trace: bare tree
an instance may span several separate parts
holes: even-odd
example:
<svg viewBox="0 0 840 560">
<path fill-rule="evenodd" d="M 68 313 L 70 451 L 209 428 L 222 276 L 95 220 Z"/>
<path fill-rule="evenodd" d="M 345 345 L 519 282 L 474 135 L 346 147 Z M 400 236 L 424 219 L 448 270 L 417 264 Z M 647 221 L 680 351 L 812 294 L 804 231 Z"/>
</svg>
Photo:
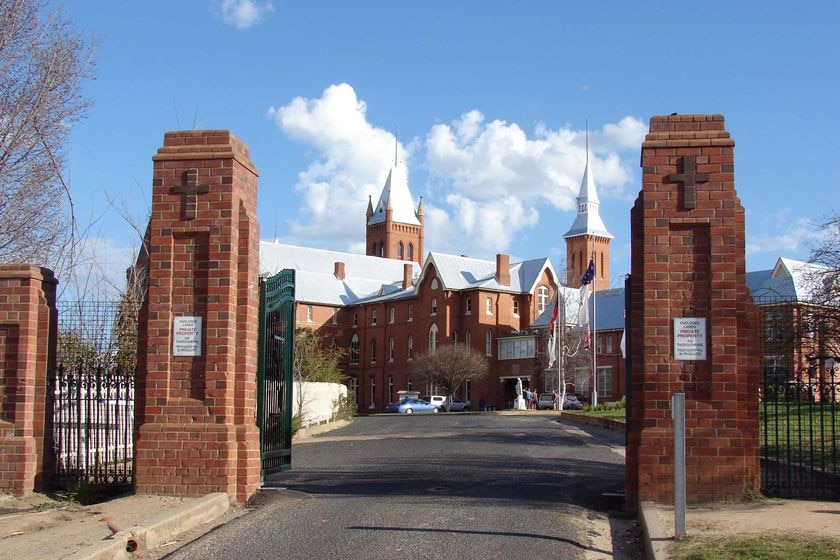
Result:
<svg viewBox="0 0 840 560">
<path fill-rule="evenodd" d="M 47 12 L 48 0 L 0 0 L 0 262 L 30 262 L 55 267 L 56 260 L 67 252 L 75 224 L 70 191 L 62 175 L 66 147 L 71 126 L 86 114 L 90 104 L 81 94 L 82 81 L 92 76 L 94 40 L 85 41 L 58 11 Z"/>
<path fill-rule="evenodd" d="M 430 379 L 442 389 L 448 397 L 448 407 L 452 396 L 464 382 L 484 376 L 489 372 L 487 361 L 484 355 L 464 345 L 447 345 L 438 347 L 434 353 L 430 353 L 419 357 L 412 362 L 411 369 L 411 374 Z"/>
<path fill-rule="evenodd" d="M 345 350 L 327 342 L 324 337 L 306 328 L 299 328 L 295 330 L 293 376 L 298 386 L 297 395 L 297 406 L 302 423 L 308 419 L 303 418 L 305 408 L 309 401 L 307 393 L 307 383 L 319 382 L 326 383 L 343 383 L 346 377 L 338 365 L 346 354 Z M 333 403 L 333 414 L 334 412 L 339 403 Z"/>
</svg>

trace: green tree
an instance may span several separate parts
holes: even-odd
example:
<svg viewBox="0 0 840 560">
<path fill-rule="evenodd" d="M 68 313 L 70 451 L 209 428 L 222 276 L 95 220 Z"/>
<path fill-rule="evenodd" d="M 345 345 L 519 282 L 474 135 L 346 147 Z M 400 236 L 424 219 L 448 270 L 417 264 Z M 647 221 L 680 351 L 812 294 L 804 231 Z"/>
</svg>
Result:
<svg viewBox="0 0 840 560">
<path fill-rule="evenodd" d="M 451 396 L 467 381 L 477 379 L 486 376 L 489 371 L 487 361 L 484 355 L 462 344 L 439 346 L 434 353 L 425 354 L 413 360 L 410 370 L 412 376 L 429 379 L 441 388 L 451 400 Z"/>
</svg>

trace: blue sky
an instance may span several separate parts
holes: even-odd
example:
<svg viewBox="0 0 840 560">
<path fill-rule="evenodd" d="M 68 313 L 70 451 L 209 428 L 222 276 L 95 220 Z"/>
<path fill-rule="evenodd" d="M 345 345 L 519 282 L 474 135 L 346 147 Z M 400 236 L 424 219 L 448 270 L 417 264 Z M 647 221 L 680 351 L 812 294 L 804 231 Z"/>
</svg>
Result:
<svg viewBox="0 0 840 560">
<path fill-rule="evenodd" d="M 97 79 L 84 85 L 93 110 L 72 132 L 68 173 L 81 221 L 96 220 L 89 233 L 91 249 L 108 271 L 120 270 L 128 262 L 124 254 L 139 242 L 122 213 L 144 227 L 150 201 L 152 161 L 166 130 L 227 128 L 248 144 L 258 171 L 261 238 L 363 253 L 364 215 L 369 194 L 376 201 L 392 160 L 395 128 L 413 196 L 424 198 L 427 249 L 491 259 L 496 252 L 510 253 L 513 260 L 549 256 L 561 267 L 566 252 L 562 236 L 572 223 L 585 158 L 584 129 L 589 120 L 591 159 L 605 224 L 614 235 L 611 270 L 615 286 L 629 269 L 629 212 L 640 189 L 639 147 L 652 116 L 673 113 L 722 113 L 736 144 L 736 188 L 747 213 L 747 270 L 771 268 L 779 256 L 806 259 L 823 217 L 837 210 L 840 115 L 836 107 L 840 65 L 837 6 L 832 2 L 697 2 L 594 2 L 470 0 L 375 1 L 148 0 L 144 2 L 73 2 L 63 7 L 81 33 L 98 35 Z"/>
</svg>

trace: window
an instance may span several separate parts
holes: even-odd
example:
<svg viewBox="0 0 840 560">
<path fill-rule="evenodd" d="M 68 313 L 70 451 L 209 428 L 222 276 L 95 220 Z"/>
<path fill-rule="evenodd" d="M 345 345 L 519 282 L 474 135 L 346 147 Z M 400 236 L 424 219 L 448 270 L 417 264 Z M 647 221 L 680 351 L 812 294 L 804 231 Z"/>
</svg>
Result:
<svg viewBox="0 0 840 560">
<path fill-rule="evenodd" d="M 412 382 L 410 376 L 406 378 L 406 389 L 409 391 L 413 390 L 412 389 Z"/>
<path fill-rule="evenodd" d="M 517 317 L 519 316 L 519 301 L 514 299 L 513 304 L 513 315 Z"/>
<path fill-rule="evenodd" d="M 351 339 L 350 346 L 350 364 L 359 364 L 359 339 L 358 334 L 354 333 Z"/>
<path fill-rule="evenodd" d="M 375 309 L 371 311 L 371 323 L 374 327 L 377 323 L 377 312 Z"/>
<path fill-rule="evenodd" d="M 429 354 L 435 354 L 438 338 L 438 328 L 434 323 L 429 330 L 429 351 L 428 349 Z"/>
<path fill-rule="evenodd" d="M 408 307 L 408 322 L 413 321 L 413 304 L 409 304 Z"/>
<path fill-rule="evenodd" d="M 380 242 L 379 247 L 379 256 L 384 258 L 385 254 L 384 248 L 385 250 L 384 242 Z"/>
<path fill-rule="evenodd" d="M 437 309 L 437 302 L 436 298 L 432 298 L 431 303 L 431 315 L 436 315 Z"/>
<path fill-rule="evenodd" d="M 521 337 L 500 339 L 498 341 L 498 360 L 506 360 L 532 358 L 536 356 L 536 337 L 526 336 Z"/>
<path fill-rule="evenodd" d="M 538 286 L 538 306 L 537 310 L 539 314 L 543 313 L 545 311 L 548 301 L 548 288 L 544 286 Z"/>
<path fill-rule="evenodd" d="M 613 353 L 613 337 L 611 334 L 607 334 L 606 333 L 605 338 L 606 353 Z"/>
<path fill-rule="evenodd" d="M 606 398 L 612 398 L 613 393 L 612 372 L 612 366 L 599 366 L 597 369 L 597 390 L 599 395 L 603 395 Z"/>
<path fill-rule="evenodd" d="M 457 331 L 452 331 L 452 341 L 453 345 L 457 345 L 458 340 Z"/>
<path fill-rule="evenodd" d="M 407 341 L 407 360 L 411 360 L 413 357 L 413 336 L 409 334 Z M 410 389 L 410 385 L 408 388 Z"/>
<path fill-rule="evenodd" d="M 402 242 L 400 240 L 397 245 L 397 258 L 401 260 L 403 259 L 404 251 L 404 246 Z"/>
<path fill-rule="evenodd" d="M 393 377 L 389 375 L 388 380 L 388 394 L 389 402 L 393 402 L 395 401 L 394 386 Z"/>
<path fill-rule="evenodd" d="M 358 313 L 354 312 L 353 317 L 353 326 L 356 327 L 358 326 Z"/>
<path fill-rule="evenodd" d="M 376 341 L 375 339 L 371 339 L 370 346 L 370 361 L 371 365 L 376 363 Z"/>
<path fill-rule="evenodd" d="M 391 307 L 389 311 L 389 322 L 390 324 L 394 324 L 395 320 L 395 308 L 393 307 Z"/>
<path fill-rule="evenodd" d="M 395 347 L 394 338 L 390 336 L 389 341 L 389 362 L 393 362 L 394 360 Z"/>
<path fill-rule="evenodd" d="M 594 338 L 596 338 L 596 353 L 600 354 L 603 353 L 603 335 L 598 335 Z"/>
<path fill-rule="evenodd" d="M 465 315 L 470 315 L 471 313 L 471 298 L 467 298 L 465 301 Z"/>
<path fill-rule="evenodd" d="M 306 321 L 308 322 L 312 322 L 313 320 L 313 309 L 311 305 L 308 305 L 306 309 Z"/>
<path fill-rule="evenodd" d="M 490 329 L 487 329 L 485 336 L 485 352 L 486 356 L 492 356 L 492 333 Z"/>
<path fill-rule="evenodd" d="M 414 249 L 412 243 L 408 243 L 407 259 L 405 260 L 414 260 L 414 256 L 413 253 Z"/>
<path fill-rule="evenodd" d="M 370 408 L 374 408 L 375 406 L 375 394 L 376 388 L 375 379 L 371 376 L 370 383 Z"/>
<path fill-rule="evenodd" d="M 439 283 L 437 278 L 435 277 L 432 281 L 430 286 L 432 290 L 437 290 L 439 287 Z"/>
<path fill-rule="evenodd" d="M 349 382 L 349 391 L 351 398 L 352 396 L 354 406 L 358 406 L 359 390 L 358 378 L 352 377 Z"/>
<path fill-rule="evenodd" d="M 465 381 L 464 388 L 464 401 L 468 403 L 471 401 L 471 384 L 469 379 Z"/>
<path fill-rule="evenodd" d="M 470 330 L 466 330 L 465 333 L 465 345 L 469 348 L 471 348 L 471 334 Z"/>
<path fill-rule="evenodd" d="M 492 315 L 492 299 L 491 297 L 487 297 L 485 301 L 485 311 L 486 315 Z"/>
<path fill-rule="evenodd" d="M 338 311 L 337 309 L 333 309 L 332 312 L 332 323 L 333 325 L 337 325 L 338 323 Z"/>
</svg>

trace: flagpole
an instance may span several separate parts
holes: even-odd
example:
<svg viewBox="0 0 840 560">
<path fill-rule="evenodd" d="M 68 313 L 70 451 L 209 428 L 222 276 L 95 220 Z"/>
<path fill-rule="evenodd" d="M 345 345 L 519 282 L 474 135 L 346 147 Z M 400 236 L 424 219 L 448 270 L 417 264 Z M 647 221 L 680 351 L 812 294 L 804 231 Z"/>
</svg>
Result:
<svg viewBox="0 0 840 560">
<path fill-rule="evenodd" d="M 592 334 L 593 356 L 592 365 L 593 363 L 593 381 L 592 406 L 597 406 L 598 402 L 597 381 L 597 346 L 596 309 L 596 281 L 593 277 L 592 284 L 592 299 L 593 303 L 592 324 Z M 592 257 L 593 263 L 596 259 L 595 252 L 593 249 Z"/>
</svg>

